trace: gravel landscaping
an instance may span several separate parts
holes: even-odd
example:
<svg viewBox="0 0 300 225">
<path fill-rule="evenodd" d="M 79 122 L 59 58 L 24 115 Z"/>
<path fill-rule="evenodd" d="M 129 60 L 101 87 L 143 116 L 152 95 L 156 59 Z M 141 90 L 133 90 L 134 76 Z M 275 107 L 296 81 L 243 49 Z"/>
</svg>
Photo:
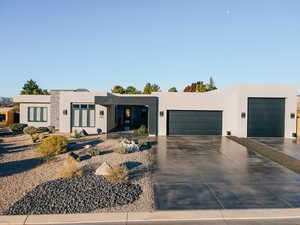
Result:
<svg viewBox="0 0 300 225">
<path fill-rule="evenodd" d="M 0 214 L 24 214 L 28 213 L 41 214 L 47 213 L 104 212 L 115 212 L 154 211 L 154 197 L 152 183 L 152 175 L 151 171 L 153 160 L 152 149 L 146 149 L 142 151 L 126 154 L 118 154 L 113 151 L 113 146 L 121 140 L 118 136 L 110 137 L 109 138 L 105 135 L 97 136 L 89 136 L 76 139 L 72 150 L 81 156 L 82 161 L 78 163 L 81 167 L 88 171 L 88 175 L 76 178 L 64 179 L 59 179 L 60 170 L 63 166 L 68 154 L 63 154 L 56 156 L 48 162 L 43 161 L 32 148 L 32 143 L 29 136 L 21 134 L 22 135 L 12 135 L 0 138 L 0 188 L 1 192 L 0 201 Z M 129 171 L 129 184 L 108 185 L 102 176 L 95 176 L 94 172 L 104 161 L 112 165 L 122 164 L 127 167 Z M 94 146 L 101 151 L 101 154 L 93 157 L 87 157 L 84 146 L 87 144 Z M 104 200 L 102 195 L 110 190 L 111 197 Z M 95 182 L 99 184 L 90 190 L 83 189 L 89 185 L 95 185 Z M 119 189 L 118 194 L 113 193 L 114 188 Z M 73 193 L 66 191 L 73 187 Z M 50 202 L 50 208 L 44 204 Z M 67 192 L 60 197 L 60 193 L 64 193 L 63 191 Z M 75 182 L 82 182 L 81 186 Z M 96 195 L 92 190 L 99 192 Z M 47 200 L 51 195 L 51 200 Z M 41 203 L 37 207 L 37 202 Z M 33 201 L 36 205 L 32 205 Z"/>
<path fill-rule="evenodd" d="M 139 185 L 127 183 L 119 184 L 110 184 L 104 177 L 91 174 L 84 176 L 66 179 L 59 179 L 54 181 L 50 181 L 39 185 L 31 191 L 9 208 L 6 214 L 11 215 L 43 214 L 56 214 L 79 213 L 86 213 L 98 208 L 108 208 L 125 205 L 133 202 L 138 199 L 142 191 Z"/>
</svg>

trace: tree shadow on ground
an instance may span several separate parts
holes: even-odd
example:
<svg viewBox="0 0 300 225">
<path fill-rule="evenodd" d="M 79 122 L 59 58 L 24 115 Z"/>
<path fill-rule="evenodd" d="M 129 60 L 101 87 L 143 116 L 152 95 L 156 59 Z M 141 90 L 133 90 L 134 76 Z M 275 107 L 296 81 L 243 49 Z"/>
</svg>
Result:
<svg viewBox="0 0 300 225">
<path fill-rule="evenodd" d="M 3 177 L 12 175 L 24 172 L 34 168 L 38 166 L 43 162 L 42 158 L 38 157 L 39 158 L 33 158 L 22 160 L 8 162 L 0 163 L 0 177 Z"/>
<path fill-rule="evenodd" d="M 126 167 L 129 171 L 129 180 L 132 181 L 137 180 L 143 177 L 144 177 L 147 172 L 151 171 L 151 168 L 148 168 L 144 166 L 143 165 L 141 162 L 135 161 L 129 161 L 122 164 L 122 165 Z"/>
<path fill-rule="evenodd" d="M 21 152 L 32 146 L 33 145 L 27 145 L 13 146 L 15 145 L 0 142 L 0 157 L 1 157 L 5 154 L 9 154 L 14 153 Z"/>
</svg>

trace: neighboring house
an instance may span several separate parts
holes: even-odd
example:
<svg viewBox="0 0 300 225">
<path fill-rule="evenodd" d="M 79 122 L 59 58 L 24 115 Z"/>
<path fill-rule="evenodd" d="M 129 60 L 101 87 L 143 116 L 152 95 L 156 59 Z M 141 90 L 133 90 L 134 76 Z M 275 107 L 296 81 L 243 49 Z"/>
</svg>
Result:
<svg viewBox="0 0 300 225">
<path fill-rule="evenodd" d="M 13 111 L 13 107 L 0 107 L 0 123 L 5 125 L 7 126 L 18 121 L 18 113 L 17 113 Z"/>
<path fill-rule="evenodd" d="M 146 126 L 150 135 L 233 135 L 241 137 L 294 137 L 296 132 L 296 120 L 297 100 L 296 87 L 288 85 L 240 85 L 203 93 L 171 92 L 156 92 L 149 95 L 124 95 L 100 92 L 92 92 L 85 90 L 56 90 L 50 91 L 51 95 L 22 95 L 14 97 L 14 102 L 20 103 L 20 122 L 35 126 L 53 126 L 61 132 L 73 132 L 77 130 L 85 129 L 88 133 L 107 132 L 115 130 L 126 130 L 135 129 L 142 125 Z"/>
</svg>

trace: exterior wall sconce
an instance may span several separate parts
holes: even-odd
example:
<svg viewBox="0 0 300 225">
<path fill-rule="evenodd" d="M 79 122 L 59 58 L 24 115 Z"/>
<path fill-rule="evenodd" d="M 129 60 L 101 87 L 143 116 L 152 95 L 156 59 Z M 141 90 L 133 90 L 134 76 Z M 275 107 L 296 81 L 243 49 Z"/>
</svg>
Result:
<svg viewBox="0 0 300 225">
<path fill-rule="evenodd" d="M 246 113 L 244 112 L 241 113 L 241 118 L 245 118 L 246 117 Z"/>
<path fill-rule="evenodd" d="M 104 116 L 104 111 L 102 110 L 100 110 L 100 116 Z"/>
<path fill-rule="evenodd" d="M 64 111 L 63 109 L 63 115 L 67 115 L 68 110 L 67 112 L 66 108 Z"/>
<path fill-rule="evenodd" d="M 164 115 L 164 111 L 160 111 L 160 117 L 163 117 Z"/>
<path fill-rule="evenodd" d="M 231 131 L 227 131 L 226 133 L 229 137 L 231 135 Z"/>
<path fill-rule="evenodd" d="M 291 119 L 294 119 L 295 117 L 295 113 L 291 113 L 290 116 Z"/>
</svg>

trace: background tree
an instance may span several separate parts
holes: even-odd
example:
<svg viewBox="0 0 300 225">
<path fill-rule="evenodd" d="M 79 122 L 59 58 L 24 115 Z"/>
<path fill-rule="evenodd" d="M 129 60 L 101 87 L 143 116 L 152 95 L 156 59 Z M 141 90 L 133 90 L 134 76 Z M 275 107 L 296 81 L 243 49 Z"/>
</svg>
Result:
<svg viewBox="0 0 300 225">
<path fill-rule="evenodd" d="M 160 92 L 160 87 L 156 84 L 146 83 L 146 86 L 145 84 L 143 94 L 151 94 L 153 92 Z"/>
<path fill-rule="evenodd" d="M 48 95 L 47 89 L 46 91 L 44 88 L 44 90 L 40 88 L 36 82 L 31 79 L 26 82 L 22 88 L 21 93 L 23 95 Z"/>
<path fill-rule="evenodd" d="M 168 92 L 178 92 L 176 88 L 177 87 L 172 87 L 168 89 Z"/>
<path fill-rule="evenodd" d="M 208 91 L 206 87 L 206 83 L 205 85 L 204 82 L 200 81 L 201 82 L 197 82 L 196 85 L 196 92 L 204 92 Z"/>
<path fill-rule="evenodd" d="M 125 93 L 125 89 L 121 86 L 120 85 L 116 85 L 112 88 L 111 92 L 112 90 L 112 93 L 117 93 L 124 94 Z"/>
<path fill-rule="evenodd" d="M 205 92 L 217 89 L 215 85 L 214 81 L 212 77 L 210 77 L 209 82 L 210 83 L 205 83 L 202 81 L 198 81 L 194 83 L 190 84 L 192 85 L 188 85 L 184 88 L 184 92 Z"/>
<path fill-rule="evenodd" d="M 139 94 L 142 92 L 138 90 L 133 86 L 128 86 L 125 91 L 125 94 Z"/>
<path fill-rule="evenodd" d="M 209 82 L 207 85 L 207 90 L 209 91 L 217 89 L 215 85 L 215 83 L 212 77 L 210 77 Z"/>
</svg>

